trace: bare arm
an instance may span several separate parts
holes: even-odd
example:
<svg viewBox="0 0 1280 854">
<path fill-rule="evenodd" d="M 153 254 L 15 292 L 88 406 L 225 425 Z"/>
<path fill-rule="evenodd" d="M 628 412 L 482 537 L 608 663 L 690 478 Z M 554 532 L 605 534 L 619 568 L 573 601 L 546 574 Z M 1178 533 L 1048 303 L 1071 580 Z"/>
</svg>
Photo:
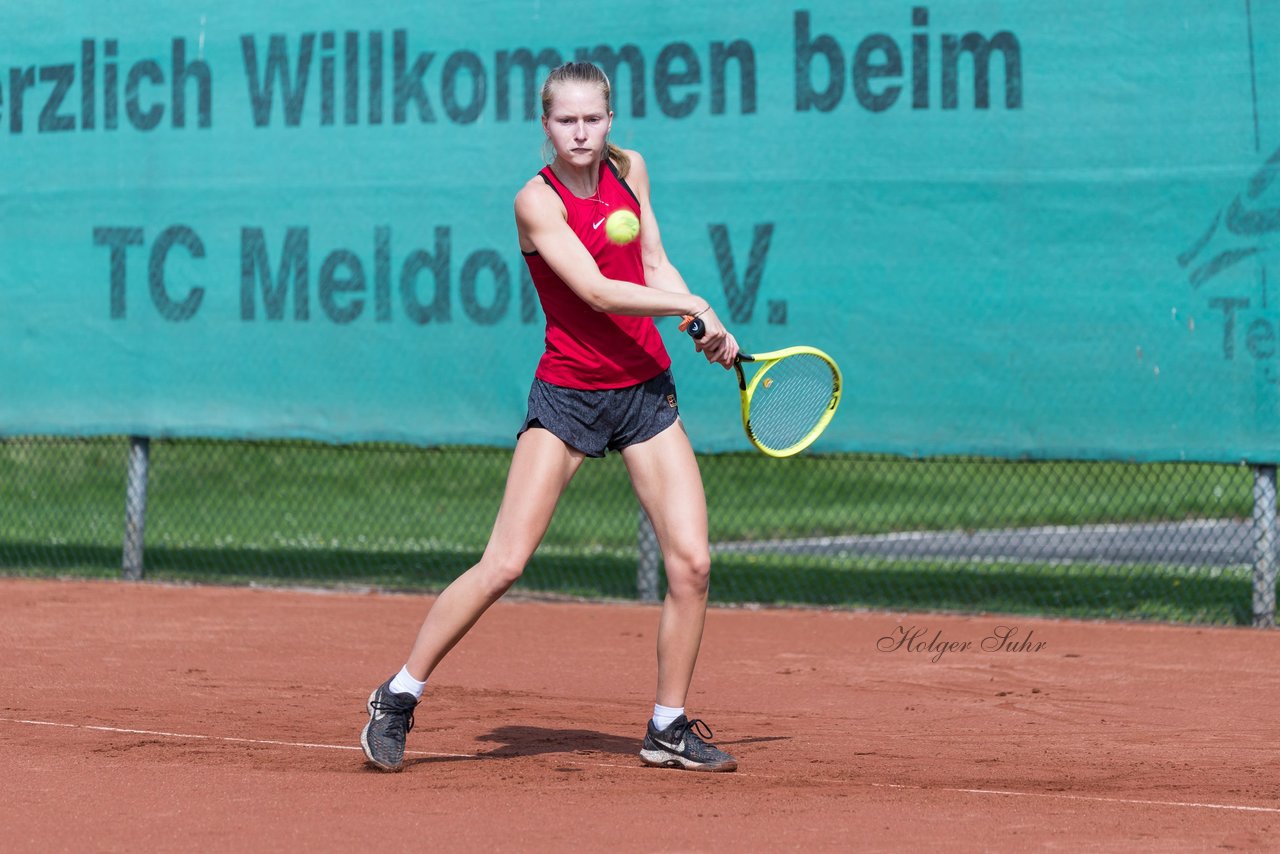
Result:
<svg viewBox="0 0 1280 854">
<path fill-rule="evenodd" d="M 651 203 L 648 166 L 638 152 L 628 151 L 632 166 L 627 182 L 635 191 L 641 207 L 641 223 L 640 238 L 646 281 L 649 287 L 676 293 L 689 293 L 690 289 L 678 270 L 670 260 L 662 243 L 660 228 Z M 694 345 L 710 361 L 731 367 L 739 349 L 736 341 L 720 321 L 713 310 L 709 310 L 699 316 L 706 327 L 705 335 Z"/>
<path fill-rule="evenodd" d="M 629 151 L 632 167 L 627 182 L 635 191 L 641 207 L 642 227 L 640 233 L 642 256 L 648 286 L 670 291 L 689 293 L 690 289 L 680 273 L 668 257 L 662 242 L 660 228 L 651 204 L 649 176 L 646 163 L 637 152 Z"/>
<path fill-rule="evenodd" d="M 522 251 L 537 251 L 564 282 L 594 310 L 613 314 L 648 316 L 676 316 L 703 312 L 709 306 L 707 301 L 690 293 L 687 288 L 680 292 L 650 287 L 604 277 L 590 254 L 567 224 L 561 203 L 554 191 L 536 178 L 517 194 L 514 208 Z"/>
</svg>

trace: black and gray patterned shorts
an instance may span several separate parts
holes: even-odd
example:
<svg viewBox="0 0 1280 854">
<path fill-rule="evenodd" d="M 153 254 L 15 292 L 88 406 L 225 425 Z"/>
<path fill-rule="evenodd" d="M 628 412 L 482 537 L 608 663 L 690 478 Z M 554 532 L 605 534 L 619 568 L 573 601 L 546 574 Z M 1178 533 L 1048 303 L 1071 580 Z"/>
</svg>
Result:
<svg viewBox="0 0 1280 854">
<path fill-rule="evenodd" d="M 604 457 L 606 450 L 618 451 L 656 436 L 675 422 L 678 416 L 674 381 L 669 369 L 651 379 L 634 386 L 615 389 L 583 390 L 553 385 L 535 378 L 529 395 L 527 416 L 517 436 L 534 426 L 546 429 L 570 446 L 591 457 Z"/>
</svg>

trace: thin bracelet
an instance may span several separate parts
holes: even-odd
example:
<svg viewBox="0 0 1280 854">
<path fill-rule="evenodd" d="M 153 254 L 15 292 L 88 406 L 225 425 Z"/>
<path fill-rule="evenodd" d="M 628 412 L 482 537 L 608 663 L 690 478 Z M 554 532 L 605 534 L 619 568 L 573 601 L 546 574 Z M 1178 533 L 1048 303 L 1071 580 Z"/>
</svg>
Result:
<svg viewBox="0 0 1280 854">
<path fill-rule="evenodd" d="M 708 305 L 702 310 L 693 315 L 694 319 L 698 318 L 704 313 L 712 309 L 708 301 Z"/>
</svg>

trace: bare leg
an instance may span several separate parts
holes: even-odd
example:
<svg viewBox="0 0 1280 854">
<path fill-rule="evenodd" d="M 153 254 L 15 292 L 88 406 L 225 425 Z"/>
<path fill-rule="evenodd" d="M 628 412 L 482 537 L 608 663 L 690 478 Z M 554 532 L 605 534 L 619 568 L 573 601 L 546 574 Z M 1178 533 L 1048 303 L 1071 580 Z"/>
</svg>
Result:
<svg viewBox="0 0 1280 854">
<path fill-rule="evenodd" d="M 417 679 L 424 680 L 489 607 L 500 598 L 519 577 L 546 531 L 559 498 L 584 458 L 582 453 L 568 446 L 547 430 L 535 428 L 523 433 L 516 445 L 501 505 L 486 549 L 479 562 L 457 578 L 441 593 L 426 616 L 409 656 L 407 670 Z"/>
<path fill-rule="evenodd" d="M 654 526 L 665 563 L 668 586 L 658 630 L 658 675 L 656 700 L 660 705 L 684 707 L 699 651 L 707 604 L 710 564 L 705 496 L 697 463 L 684 429 L 678 422 L 659 435 L 622 451 L 636 494 Z"/>
</svg>

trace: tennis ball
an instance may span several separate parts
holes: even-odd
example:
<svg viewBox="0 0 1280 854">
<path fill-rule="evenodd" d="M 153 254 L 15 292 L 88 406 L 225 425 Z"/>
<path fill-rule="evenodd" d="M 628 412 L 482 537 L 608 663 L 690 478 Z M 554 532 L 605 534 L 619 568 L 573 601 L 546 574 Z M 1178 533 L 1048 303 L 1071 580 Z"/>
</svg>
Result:
<svg viewBox="0 0 1280 854">
<path fill-rule="evenodd" d="M 634 213 L 626 209 L 621 209 L 610 214 L 605 225 L 606 235 L 611 242 L 618 245 L 624 245 L 630 243 L 637 237 L 640 227 L 640 222 Z"/>
</svg>

